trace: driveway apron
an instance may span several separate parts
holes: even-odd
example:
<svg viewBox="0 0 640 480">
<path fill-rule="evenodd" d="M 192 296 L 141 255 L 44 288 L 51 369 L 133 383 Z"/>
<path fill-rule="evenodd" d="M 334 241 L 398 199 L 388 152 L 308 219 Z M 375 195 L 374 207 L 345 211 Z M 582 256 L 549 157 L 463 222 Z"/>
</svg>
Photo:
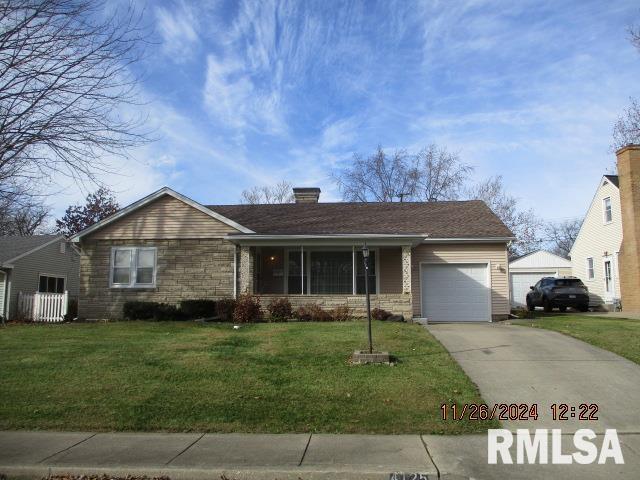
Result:
<svg viewBox="0 0 640 480">
<path fill-rule="evenodd" d="M 479 389 L 484 399 L 492 409 L 494 404 L 537 404 L 538 419 L 512 419 L 502 422 L 505 428 L 561 428 L 563 433 L 572 433 L 581 428 L 589 428 L 599 433 L 608 428 L 615 428 L 620 433 L 640 433 L 640 366 L 617 355 L 556 332 L 498 323 L 484 324 L 433 324 L 427 326 L 428 330 L 444 345 Z M 579 420 L 580 404 L 597 405 L 596 420 Z M 567 404 L 567 420 L 552 420 L 552 408 L 554 404 Z"/>
</svg>

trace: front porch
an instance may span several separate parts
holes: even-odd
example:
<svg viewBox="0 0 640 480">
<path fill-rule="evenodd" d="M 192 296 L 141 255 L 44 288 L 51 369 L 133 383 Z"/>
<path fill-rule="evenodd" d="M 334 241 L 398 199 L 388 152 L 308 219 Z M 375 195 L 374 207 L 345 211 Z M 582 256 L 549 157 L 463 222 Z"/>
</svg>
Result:
<svg viewBox="0 0 640 480">
<path fill-rule="evenodd" d="M 362 243 L 358 245 L 352 244 L 253 245 L 240 245 L 238 267 L 238 293 L 249 293 L 260 297 L 263 305 L 267 305 L 272 298 L 287 297 L 294 308 L 314 303 L 327 310 L 346 304 L 358 316 L 366 316 L 365 274 Z M 369 291 L 371 295 L 371 308 L 380 308 L 397 315 L 402 315 L 409 321 L 412 317 L 411 271 L 411 245 L 386 245 L 378 243 L 369 244 Z"/>
</svg>

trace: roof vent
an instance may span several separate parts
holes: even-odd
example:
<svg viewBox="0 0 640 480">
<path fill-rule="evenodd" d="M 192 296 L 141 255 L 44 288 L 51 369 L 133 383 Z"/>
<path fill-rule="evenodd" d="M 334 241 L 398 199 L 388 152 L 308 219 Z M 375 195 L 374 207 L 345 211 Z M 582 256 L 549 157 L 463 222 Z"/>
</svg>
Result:
<svg viewBox="0 0 640 480">
<path fill-rule="evenodd" d="M 314 188 L 293 188 L 293 192 L 295 200 L 295 203 L 318 203 L 319 197 L 321 192 L 320 188 L 312 187 Z"/>
</svg>

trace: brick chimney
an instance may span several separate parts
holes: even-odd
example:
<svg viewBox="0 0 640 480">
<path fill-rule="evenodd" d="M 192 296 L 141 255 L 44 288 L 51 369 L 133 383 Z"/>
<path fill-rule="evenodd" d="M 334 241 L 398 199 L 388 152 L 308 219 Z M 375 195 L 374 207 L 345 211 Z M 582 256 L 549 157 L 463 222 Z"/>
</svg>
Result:
<svg viewBox="0 0 640 480">
<path fill-rule="evenodd" d="M 623 230 L 623 240 L 618 262 L 619 270 L 622 307 L 624 311 L 640 312 L 640 145 L 627 145 L 616 152 L 618 169 L 622 224 Z"/>
<path fill-rule="evenodd" d="M 320 188 L 293 188 L 293 192 L 295 200 L 295 203 L 318 203 L 319 197 L 321 192 Z"/>
</svg>

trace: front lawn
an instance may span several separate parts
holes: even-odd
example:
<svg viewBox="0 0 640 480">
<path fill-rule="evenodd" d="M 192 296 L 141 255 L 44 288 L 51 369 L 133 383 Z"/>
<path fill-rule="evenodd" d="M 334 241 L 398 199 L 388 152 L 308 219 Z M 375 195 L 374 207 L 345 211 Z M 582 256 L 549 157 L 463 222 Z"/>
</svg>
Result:
<svg viewBox="0 0 640 480">
<path fill-rule="evenodd" d="M 397 355 L 397 366 L 348 366 L 347 353 L 365 346 L 366 330 L 363 322 L 251 324 L 234 331 L 231 325 L 205 325 L 188 322 L 122 322 L 118 323 L 9 326 L 0 330 L 0 429 L 22 429 L 244 432 L 423 433 L 466 433 L 482 431 L 498 423 L 440 420 L 441 402 L 474 403 L 481 401 L 478 391 L 447 352 L 424 328 L 418 325 L 374 322 L 373 332 L 376 345 Z"/>
<path fill-rule="evenodd" d="M 560 315 L 556 316 L 545 316 L 531 320 L 522 320 L 512 323 L 516 324 L 552 330 L 571 336 L 591 344 L 610 351 L 640 364 L 640 321 L 625 319 L 574 315 Z"/>
</svg>

